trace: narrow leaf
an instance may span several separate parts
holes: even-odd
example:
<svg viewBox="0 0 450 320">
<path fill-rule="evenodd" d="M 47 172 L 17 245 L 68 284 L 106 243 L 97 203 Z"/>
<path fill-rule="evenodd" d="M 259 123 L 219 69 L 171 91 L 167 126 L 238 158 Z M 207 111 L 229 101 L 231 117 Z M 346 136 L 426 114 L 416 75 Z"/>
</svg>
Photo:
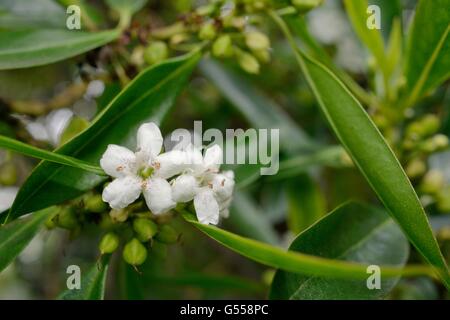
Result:
<svg viewBox="0 0 450 320">
<path fill-rule="evenodd" d="M 401 267 L 406 263 L 409 252 L 408 241 L 392 219 L 383 210 L 356 203 L 347 203 L 336 209 L 297 237 L 290 246 L 289 250 L 320 256 L 326 258 L 365 263 L 372 265 L 389 265 Z M 271 299 L 376 299 L 385 296 L 400 279 L 396 278 L 385 279 L 381 278 L 380 289 L 370 291 L 365 281 L 326 279 L 318 277 L 310 277 L 278 270 L 272 284 L 270 295 Z M 371 273 L 366 273 L 368 278 Z"/>
<path fill-rule="evenodd" d="M 18 220 L 0 227 L 0 272 L 8 266 L 14 259 L 28 244 L 38 232 L 45 221 L 51 217 L 55 212 L 54 208 L 47 208 L 47 209 L 37 212 L 30 217 Z"/>
</svg>

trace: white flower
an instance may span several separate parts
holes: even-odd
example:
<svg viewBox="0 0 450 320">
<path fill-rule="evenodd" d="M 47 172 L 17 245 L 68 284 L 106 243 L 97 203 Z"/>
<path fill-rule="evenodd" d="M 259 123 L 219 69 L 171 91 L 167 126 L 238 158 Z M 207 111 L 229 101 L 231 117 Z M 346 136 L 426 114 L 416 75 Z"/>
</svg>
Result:
<svg viewBox="0 0 450 320">
<path fill-rule="evenodd" d="M 204 157 L 197 148 L 190 146 L 184 151 L 186 154 L 185 159 L 190 160 L 191 166 L 185 172 L 174 180 L 172 184 L 172 196 L 175 202 L 188 202 L 193 200 L 197 216 L 200 223 L 217 225 L 220 217 L 228 217 L 229 214 L 228 209 L 232 199 L 232 195 L 234 187 L 234 174 L 231 170 L 219 174 L 219 170 L 223 154 L 222 149 L 217 145 L 214 146 L 206 150 Z"/>
<path fill-rule="evenodd" d="M 137 139 L 137 145 L 138 149 L 135 153 L 124 147 L 116 145 L 109 145 L 100 162 L 100 165 L 107 174 L 115 178 L 103 191 L 103 200 L 109 203 L 113 209 L 122 209 L 137 200 L 142 192 L 148 207 L 155 214 L 161 214 L 175 207 L 176 203 L 172 199 L 171 187 L 167 179 L 182 172 L 185 168 L 185 153 L 178 150 L 171 151 L 166 153 L 160 154 L 163 142 L 161 133 L 157 125 L 153 123 L 145 123 L 138 128 Z"/>
</svg>

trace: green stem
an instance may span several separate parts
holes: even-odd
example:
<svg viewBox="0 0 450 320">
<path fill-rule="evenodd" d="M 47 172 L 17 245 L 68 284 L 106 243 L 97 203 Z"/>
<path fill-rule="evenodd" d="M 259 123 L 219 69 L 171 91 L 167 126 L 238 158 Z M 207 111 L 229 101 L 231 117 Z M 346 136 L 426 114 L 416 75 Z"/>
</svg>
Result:
<svg viewBox="0 0 450 320">
<path fill-rule="evenodd" d="M 105 172 L 99 167 L 69 156 L 59 154 L 38 148 L 10 138 L 0 135 L 0 147 L 35 158 L 77 168 L 94 173 L 101 176 L 105 176 Z"/>
</svg>

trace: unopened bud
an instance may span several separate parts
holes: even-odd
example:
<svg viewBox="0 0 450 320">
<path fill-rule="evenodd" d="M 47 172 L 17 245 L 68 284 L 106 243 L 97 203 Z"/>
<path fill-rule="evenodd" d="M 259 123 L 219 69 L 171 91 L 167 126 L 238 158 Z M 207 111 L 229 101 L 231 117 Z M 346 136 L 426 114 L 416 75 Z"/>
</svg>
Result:
<svg viewBox="0 0 450 320">
<path fill-rule="evenodd" d="M 215 38 L 216 36 L 216 31 L 215 27 L 213 23 L 208 23 L 204 25 L 203 25 L 200 30 L 198 35 L 201 40 L 211 40 Z"/>
<path fill-rule="evenodd" d="M 443 174 L 440 171 L 436 170 L 430 170 L 424 177 L 421 183 L 420 188 L 424 193 L 433 194 L 438 193 L 443 188 L 445 183 Z"/>
<path fill-rule="evenodd" d="M 100 213 L 106 211 L 108 207 L 106 203 L 103 200 L 101 195 L 95 194 L 97 195 L 88 195 L 88 196 L 84 198 L 84 203 L 85 207 L 88 211 L 96 213 Z"/>
<path fill-rule="evenodd" d="M 271 58 L 269 51 L 270 50 L 253 50 L 252 52 L 254 55 L 260 62 L 265 63 L 269 63 Z"/>
<path fill-rule="evenodd" d="M 15 184 L 17 181 L 17 171 L 15 165 L 10 161 L 6 162 L 0 166 L 0 185 L 10 186 Z"/>
<path fill-rule="evenodd" d="M 322 0 L 292 0 L 292 5 L 301 13 L 303 13 L 313 9 L 318 6 L 324 1 Z"/>
<path fill-rule="evenodd" d="M 212 47 L 212 52 L 214 56 L 219 57 L 230 57 L 233 53 L 232 41 L 230 36 L 228 35 L 222 35 L 215 40 Z"/>
<path fill-rule="evenodd" d="M 238 60 L 239 64 L 243 70 L 251 74 L 258 74 L 260 70 L 260 65 L 258 61 L 252 54 L 245 52 L 241 52 L 238 57 Z"/>
<path fill-rule="evenodd" d="M 158 226 L 152 221 L 148 219 L 142 218 L 138 218 L 133 221 L 133 228 L 136 233 L 138 238 L 141 242 L 145 242 L 151 239 L 158 231 Z"/>
<path fill-rule="evenodd" d="M 208 16 L 210 15 L 215 11 L 216 7 L 213 3 L 209 4 L 206 5 L 202 6 L 201 6 L 196 9 L 196 13 L 201 16 Z"/>
<path fill-rule="evenodd" d="M 438 210 L 444 213 L 450 213 L 450 186 L 439 192 L 439 194 L 437 196 L 437 206 Z"/>
<path fill-rule="evenodd" d="M 260 32 L 254 31 L 250 31 L 252 32 L 247 32 L 245 35 L 245 41 L 247 46 L 252 50 L 264 50 L 269 48 L 270 46 L 270 41 L 268 37 L 264 34 Z"/>
<path fill-rule="evenodd" d="M 424 174 L 425 173 L 427 168 L 423 160 L 417 158 L 409 162 L 406 167 L 406 172 L 409 178 L 413 179 L 418 177 Z"/>
<path fill-rule="evenodd" d="M 155 64 L 164 60 L 169 56 L 168 48 L 165 42 L 161 41 L 153 41 L 150 45 L 145 48 L 144 53 L 144 60 L 150 65 Z"/>
<path fill-rule="evenodd" d="M 156 239 L 161 242 L 165 244 L 171 244 L 176 243 L 178 239 L 178 235 L 177 233 L 171 226 L 167 225 L 163 225 L 160 229 L 156 236 Z"/>
<path fill-rule="evenodd" d="M 134 238 L 132 240 L 125 245 L 123 252 L 123 259 L 129 264 L 134 266 L 138 266 L 144 263 L 147 257 L 147 251 L 145 247 L 138 239 Z"/>
<path fill-rule="evenodd" d="M 78 221 L 77 216 L 73 208 L 69 207 L 62 207 L 55 220 L 57 225 L 62 228 L 70 230 L 75 229 L 78 225 Z"/>
<path fill-rule="evenodd" d="M 112 232 L 108 232 L 110 233 L 105 234 L 102 238 L 99 245 L 99 249 L 102 255 L 104 254 L 108 254 L 112 253 L 118 248 L 119 244 L 119 239 L 118 235 Z"/>
<path fill-rule="evenodd" d="M 110 216 L 114 223 L 123 222 L 127 220 L 129 214 L 127 210 L 123 209 L 115 210 L 117 209 L 112 209 L 110 212 Z"/>
</svg>

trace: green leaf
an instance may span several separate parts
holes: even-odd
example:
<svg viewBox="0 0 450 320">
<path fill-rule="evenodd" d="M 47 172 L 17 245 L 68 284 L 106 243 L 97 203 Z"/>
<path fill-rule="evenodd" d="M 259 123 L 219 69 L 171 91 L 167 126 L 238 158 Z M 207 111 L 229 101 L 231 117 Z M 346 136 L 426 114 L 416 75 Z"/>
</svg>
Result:
<svg viewBox="0 0 450 320">
<path fill-rule="evenodd" d="M 55 212 L 54 208 L 47 208 L 47 209 L 34 213 L 33 215 L 27 218 L 17 220 L 11 223 L 1 226 L 0 227 L 0 272 L 7 267 L 22 250 L 23 250 L 39 231 L 41 227 Z"/>
<path fill-rule="evenodd" d="M 369 5 L 378 5 L 381 9 L 381 32 L 385 40 L 389 39 L 390 35 L 392 31 L 393 24 L 395 20 L 402 20 L 402 6 L 399 0 L 369 0 Z"/>
<path fill-rule="evenodd" d="M 377 61 L 378 65 L 381 69 L 385 68 L 384 42 L 381 34 L 378 29 L 369 29 L 367 26 L 367 21 L 369 17 L 367 10 L 369 5 L 367 0 L 344 0 L 345 6 L 349 17 L 354 29 L 356 33 L 360 39 L 370 51 L 373 55 Z"/>
<path fill-rule="evenodd" d="M 409 95 L 407 106 L 412 105 L 421 95 L 434 88 L 449 78 L 450 74 L 450 9 L 450 0 L 420 0 L 418 4 L 413 22 L 409 32 L 405 68 L 405 74 L 407 81 L 407 87 Z"/>
<path fill-rule="evenodd" d="M 99 166 L 93 165 L 69 156 L 62 155 L 38 148 L 4 136 L 0 135 L 0 147 L 10 150 L 32 157 L 39 159 L 77 168 L 100 175 L 105 175 L 104 171 Z"/>
<path fill-rule="evenodd" d="M 211 60 L 203 60 L 200 65 L 201 71 L 217 86 L 220 91 L 255 128 L 271 128 L 280 129 L 280 144 L 283 149 L 292 152 L 303 150 L 311 150 L 317 147 L 313 142 L 281 108 L 263 96 L 250 84 L 241 77 L 231 71 L 226 69 L 215 62 Z"/>
<path fill-rule="evenodd" d="M 118 12 L 126 12 L 130 14 L 134 14 L 138 11 L 146 4 L 147 0 L 106 0 L 106 3 L 112 8 Z"/>
<path fill-rule="evenodd" d="M 99 260 L 88 272 L 87 274 L 81 274 L 81 288 L 79 289 L 65 290 L 58 298 L 62 300 L 103 300 L 105 293 L 105 288 L 110 256 L 102 256 Z"/>
<path fill-rule="evenodd" d="M 97 32 L 87 32 L 52 29 L 36 29 L 34 30 L 26 30 L 0 31 L 0 70 L 24 68 L 48 64 L 76 56 L 110 42 L 118 37 L 120 33 L 118 30 L 112 30 Z"/>
<path fill-rule="evenodd" d="M 326 201 L 317 183 L 307 174 L 303 174 L 288 182 L 287 187 L 288 215 L 288 225 L 290 230 L 295 234 L 300 233 L 322 217 L 325 213 L 326 207 Z"/>
<path fill-rule="evenodd" d="M 388 265 L 400 267 L 405 266 L 409 253 L 409 244 L 402 232 L 391 218 L 383 210 L 356 203 L 348 203 L 339 207 L 298 236 L 292 243 L 288 249 L 291 250 L 326 258 L 378 265 Z M 381 277 L 381 289 L 377 290 L 368 289 L 365 281 L 326 279 L 318 277 L 310 277 L 278 270 L 275 275 L 270 292 L 270 299 L 375 299 L 383 297 L 395 286 L 399 279 L 395 278 L 385 279 Z M 367 273 L 368 278 L 371 273 Z"/>
<path fill-rule="evenodd" d="M 446 285 L 450 288 L 450 276 L 447 266 L 431 229 L 428 219 L 415 191 L 395 155 L 375 125 L 360 104 L 336 76 L 324 66 L 299 51 L 283 20 L 275 14 L 271 14 L 272 18 L 277 22 L 288 38 L 303 72 L 318 101 L 320 107 L 334 132 L 370 185 L 393 217 L 400 225 L 412 243 L 431 265 L 435 267 Z"/>
<path fill-rule="evenodd" d="M 140 74 L 98 115 L 89 128 L 55 151 L 60 154 L 68 155 L 92 163 L 98 163 L 108 144 L 120 144 L 135 150 L 136 143 L 136 132 L 140 124 L 151 121 L 160 123 L 171 108 L 177 96 L 186 83 L 200 56 L 197 52 L 183 57 L 170 60 L 145 70 Z M 13 219 L 21 215 L 74 198 L 93 188 L 105 180 L 101 177 L 75 168 L 65 167 L 44 161 L 33 172 L 22 186 L 10 211 L 9 219 Z"/>
<path fill-rule="evenodd" d="M 181 212 L 185 220 L 192 224 L 201 231 L 216 241 L 243 256 L 267 266 L 277 268 L 288 271 L 307 275 L 320 276 L 329 278 L 352 279 L 367 279 L 367 265 L 363 264 L 340 261 L 291 251 L 286 251 L 280 248 L 264 243 L 243 237 L 210 225 L 205 225 L 198 222 L 190 212 L 184 210 Z M 407 276 L 430 275 L 431 270 L 424 266 L 409 266 L 402 269 L 390 266 L 380 266 L 382 277 L 395 277 L 401 275 Z"/>
</svg>

